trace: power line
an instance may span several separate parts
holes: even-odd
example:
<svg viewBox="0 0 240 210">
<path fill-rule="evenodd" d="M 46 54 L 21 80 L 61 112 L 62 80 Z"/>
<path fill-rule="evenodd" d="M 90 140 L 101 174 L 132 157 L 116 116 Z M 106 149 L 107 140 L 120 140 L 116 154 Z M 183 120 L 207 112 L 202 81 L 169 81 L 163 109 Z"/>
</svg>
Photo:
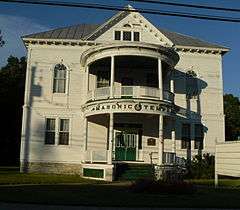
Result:
<svg viewBox="0 0 240 210">
<path fill-rule="evenodd" d="M 158 0 L 127 0 L 125 1 L 134 2 L 139 2 L 143 3 L 158 4 L 167 5 L 181 7 L 187 7 L 201 9 L 216 10 L 221 11 L 236 12 L 240 12 L 240 9 L 231 8 L 217 7 L 208 6 L 200 5 L 189 4 L 175 3 L 169 2 Z"/>
<path fill-rule="evenodd" d="M 115 11 L 129 11 L 129 8 L 123 8 L 119 6 L 112 6 L 101 4 L 82 3 L 70 2 L 51 1 L 41 0 L 43 1 L 37 0 L 0 0 L 0 2 L 16 3 L 23 4 L 44 5 L 52 6 L 73 7 L 84 8 L 93 9 L 97 9 Z M 220 16 L 207 15 L 191 13 L 181 12 L 176 12 L 160 10 L 148 9 L 134 8 L 135 13 L 136 12 L 150 14 L 167 16 L 182 17 L 195 19 L 212 20 L 216 21 L 229 22 L 240 23 L 240 18 L 235 18 Z"/>
</svg>

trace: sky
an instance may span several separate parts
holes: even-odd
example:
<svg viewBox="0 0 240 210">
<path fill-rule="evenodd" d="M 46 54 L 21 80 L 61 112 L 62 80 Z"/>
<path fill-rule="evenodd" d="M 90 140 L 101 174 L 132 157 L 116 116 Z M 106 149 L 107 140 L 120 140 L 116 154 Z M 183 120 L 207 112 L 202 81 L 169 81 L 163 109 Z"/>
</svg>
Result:
<svg viewBox="0 0 240 210">
<path fill-rule="evenodd" d="M 10 55 L 20 57 L 26 55 L 26 50 L 22 42 L 21 37 L 23 35 L 44 31 L 64 26 L 74 25 L 81 23 L 102 23 L 116 13 L 116 11 L 111 11 L 77 8 L 57 7 L 38 5 L 31 5 L 11 3 L 6 3 L 0 2 L 0 29 L 6 42 L 5 46 L 0 49 L 0 67 L 6 64 L 7 58 Z M 232 23 L 200 20 L 166 16 L 143 14 L 147 19 L 155 25 L 169 30 L 196 37 L 204 40 L 210 42 L 225 46 L 231 49 L 223 58 L 223 66 L 224 92 L 233 94 L 238 97 L 240 96 L 240 23 Z M 147 4 L 132 2 L 125 0 L 73 0 L 70 2 L 89 3 L 96 3 L 119 6 L 124 6 L 129 4 L 136 8 L 141 8 L 145 9 L 152 8 L 161 10 L 190 12 L 195 13 L 201 13 L 209 15 L 216 15 L 240 18 L 240 13 L 215 12 L 207 10 L 202 10 L 187 8 L 177 8 L 168 6 Z M 169 2 L 197 4 L 220 7 L 236 8 L 240 8 L 240 1 L 232 0 L 168 0 Z M 60 0 L 67 2 L 67 0 Z"/>
</svg>

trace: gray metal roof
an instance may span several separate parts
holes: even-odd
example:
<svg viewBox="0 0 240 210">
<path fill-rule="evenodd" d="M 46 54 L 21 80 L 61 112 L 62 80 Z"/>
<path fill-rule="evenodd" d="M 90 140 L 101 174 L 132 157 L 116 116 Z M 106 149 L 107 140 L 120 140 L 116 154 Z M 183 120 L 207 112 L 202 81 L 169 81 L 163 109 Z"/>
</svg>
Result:
<svg viewBox="0 0 240 210">
<path fill-rule="evenodd" d="M 216 48 L 227 49 L 229 48 L 212 43 L 207 42 L 203 40 L 186 35 L 174 32 L 169 31 L 165 29 L 159 28 L 158 28 L 160 32 L 164 35 L 170 40 L 174 43 L 174 45 L 197 47 L 210 48 Z"/>
<path fill-rule="evenodd" d="M 93 41 L 112 27 L 124 18 L 131 13 L 128 11 L 123 11 L 118 13 L 103 24 L 81 24 L 73 26 L 65 27 L 47 31 L 23 36 L 23 38 L 44 39 L 52 39 L 81 40 L 85 40 L 85 39 Z M 207 48 L 228 49 L 228 48 L 215 44 L 210 43 L 193 37 L 174 32 L 169 31 L 161 28 L 158 30 L 165 35 L 168 39 L 172 41 L 174 45 L 182 46 L 195 47 Z"/>
<path fill-rule="evenodd" d="M 77 25 L 59 28 L 43 32 L 32 34 L 24 36 L 22 37 L 25 38 L 44 39 L 71 39 L 82 40 L 96 30 L 100 25 L 94 24 L 81 24 Z"/>
</svg>

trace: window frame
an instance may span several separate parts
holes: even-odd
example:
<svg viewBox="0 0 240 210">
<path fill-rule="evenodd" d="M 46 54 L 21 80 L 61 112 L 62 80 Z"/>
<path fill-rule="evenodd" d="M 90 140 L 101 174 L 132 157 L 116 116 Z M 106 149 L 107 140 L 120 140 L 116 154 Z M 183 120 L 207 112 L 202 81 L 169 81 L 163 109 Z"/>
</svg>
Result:
<svg viewBox="0 0 240 210">
<path fill-rule="evenodd" d="M 134 30 L 131 28 L 126 28 L 122 29 L 123 28 L 114 30 L 113 35 L 113 40 L 116 41 L 123 41 L 128 42 L 126 41 L 133 42 L 141 42 L 141 32 L 138 30 Z M 123 32 L 130 32 L 131 34 L 131 40 L 124 40 L 123 37 Z M 120 32 L 120 40 L 116 40 L 115 38 L 115 34 L 116 32 Z M 139 40 L 137 41 L 135 41 L 134 37 L 134 33 L 138 33 L 139 35 Z"/>
<path fill-rule="evenodd" d="M 58 125 L 59 123 L 58 128 L 58 145 L 68 146 L 70 142 L 70 119 L 68 118 L 58 118 Z M 61 131 L 61 121 L 64 120 L 68 120 L 68 131 Z M 67 144 L 61 143 L 60 142 L 60 137 L 61 139 L 60 134 L 62 134 L 66 133 L 68 134 L 68 140 L 67 138 L 68 143 Z"/>
<path fill-rule="evenodd" d="M 63 63 L 56 63 L 52 66 L 51 70 L 52 68 L 52 86 L 51 84 L 52 89 L 52 91 L 51 89 L 52 94 L 57 95 L 64 95 L 68 94 L 69 88 L 69 73 L 70 71 L 67 65 Z M 65 70 L 66 74 L 64 79 L 65 81 L 65 88 L 64 92 L 59 92 L 55 91 L 54 87 L 55 83 L 55 69 L 56 65 L 57 65 L 60 64 L 64 65 L 66 69 Z"/>
<path fill-rule="evenodd" d="M 55 115 L 53 116 L 49 115 L 51 116 L 46 116 L 45 119 L 44 141 L 44 145 L 47 146 L 70 146 L 71 142 L 71 134 L 72 130 L 71 128 L 72 118 L 69 116 L 62 116 L 60 117 Z M 55 121 L 55 125 L 54 140 L 54 144 L 46 144 L 45 141 L 46 135 L 47 129 L 46 131 L 47 125 L 47 119 L 54 119 Z M 59 144 L 60 140 L 60 138 L 61 120 L 68 120 L 68 144 Z M 64 130 L 63 132 L 65 132 Z"/>
<path fill-rule="evenodd" d="M 56 143 L 56 118 L 52 117 L 46 117 L 45 119 L 45 123 L 44 138 L 44 145 L 55 145 Z M 54 130 L 49 130 L 47 129 L 48 125 L 47 127 L 48 123 L 47 124 L 48 120 L 54 120 Z M 52 133 L 54 134 L 54 138 L 52 139 L 54 139 L 53 143 L 48 143 L 47 140 L 47 133 Z"/>
</svg>

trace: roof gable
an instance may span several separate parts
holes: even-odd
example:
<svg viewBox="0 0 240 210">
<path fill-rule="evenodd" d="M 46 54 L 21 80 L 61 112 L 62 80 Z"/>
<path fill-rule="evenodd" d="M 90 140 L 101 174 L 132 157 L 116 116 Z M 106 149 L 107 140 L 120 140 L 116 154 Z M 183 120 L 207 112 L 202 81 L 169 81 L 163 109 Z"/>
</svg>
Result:
<svg viewBox="0 0 240 210">
<path fill-rule="evenodd" d="M 76 40 L 83 41 L 85 40 L 94 41 L 100 37 L 109 30 L 116 25 L 125 19 L 130 15 L 135 18 L 136 18 L 140 25 L 150 34 L 156 38 L 156 44 L 168 46 L 186 47 L 203 48 L 218 49 L 228 51 L 228 48 L 215 44 L 211 43 L 189 36 L 174 32 L 169 31 L 161 28 L 157 28 L 139 13 L 134 11 L 133 7 L 128 7 L 123 11 L 119 12 L 103 24 L 82 24 L 66 27 L 59 28 L 43 32 L 27 35 L 22 37 L 24 40 L 29 39 L 45 39 L 52 40 L 50 39 L 69 40 Z"/>
</svg>

